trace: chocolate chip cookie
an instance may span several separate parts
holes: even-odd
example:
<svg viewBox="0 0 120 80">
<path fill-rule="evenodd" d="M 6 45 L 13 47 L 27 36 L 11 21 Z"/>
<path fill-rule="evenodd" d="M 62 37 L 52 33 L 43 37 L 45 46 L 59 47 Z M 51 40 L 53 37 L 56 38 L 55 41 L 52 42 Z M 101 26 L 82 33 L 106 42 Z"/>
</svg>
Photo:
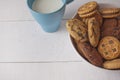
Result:
<svg viewBox="0 0 120 80">
<path fill-rule="evenodd" d="M 107 36 L 103 38 L 100 40 L 100 42 L 98 48 L 99 53 L 103 56 L 104 59 L 109 60 L 114 59 L 120 56 L 120 43 L 118 39 L 112 36 Z"/>
<path fill-rule="evenodd" d="M 100 26 L 96 19 L 95 18 L 91 18 L 90 20 L 89 18 L 88 25 L 88 36 L 90 44 L 94 47 L 97 47 L 100 37 Z"/>
<path fill-rule="evenodd" d="M 93 1 L 89 2 L 88 2 L 81 6 L 78 10 L 78 14 L 82 15 L 90 12 L 96 9 L 98 5 L 97 2 Z"/>
<path fill-rule="evenodd" d="M 81 21 L 77 19 L 70 19 L 72 20 L 68 20 L 66 24 L 67 29 L 71 36 L 76 40 L 81 42 L 85 42 L 88 41 L 87 29 L 85 24 Z"/>
</svg>

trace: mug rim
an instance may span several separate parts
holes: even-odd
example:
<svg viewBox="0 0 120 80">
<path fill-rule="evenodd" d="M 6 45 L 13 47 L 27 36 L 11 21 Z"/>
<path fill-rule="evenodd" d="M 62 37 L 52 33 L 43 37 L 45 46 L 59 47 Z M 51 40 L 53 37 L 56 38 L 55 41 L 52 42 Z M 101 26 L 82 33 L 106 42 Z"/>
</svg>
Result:
<svg viewBox="0 0 120 80">
<path fill-rule="evenodd" d="M 31 0 L 27 0 L 27 5 L 31 11 L 32 11 L 39 14 L 47 15 L 59 12 L 61 9 L 65 7 L 66 3 L 66 0 L 65 1 L 65 3 L 64 1 L 62 6 L 62 7 L 61 6 L 58 10 L 48 13 L 46 13 L 38 12 L 32 9 L 32 5 L 30 8 L 29 1 Z M 32 1 L 34 2 L 36 0 Z M 62 0 L 62 1 L 63 1 L 64 0 Z M 33 3 L 32 4 L 33 6 Z"/>
</svg>

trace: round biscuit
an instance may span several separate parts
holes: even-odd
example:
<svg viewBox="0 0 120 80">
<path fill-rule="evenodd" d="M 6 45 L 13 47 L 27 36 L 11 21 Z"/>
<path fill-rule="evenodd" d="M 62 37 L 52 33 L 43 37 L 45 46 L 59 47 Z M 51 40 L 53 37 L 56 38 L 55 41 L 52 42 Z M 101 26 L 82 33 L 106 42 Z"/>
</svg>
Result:
<svg viewBox="0 0 120 80">
<path fill-rule="evenodd" d="M 82 18 L 86 18 L 91 17 L 98 11 L 96 10 L 93 11 L 85 14 L 80 14 L 78 15 Z"/>
<path fill-rule="evenodd" d="M 120 12 L 120 9 L 118 8 L 102 8 L 101 10 L 100 8 L 100 13 L 103 14 L 114 14 Z"/>
<path fill-rule="evenodd" d="M 119 13 L 111 14 L 102 15 L 104 19 L 105 18 L 115 18 L 120 16 L 120 11 Z"/>
<path fill-rule="evenodd" d="M 88 13 L 96 9 L 98 5 L 97 2 L 93 1 L 86 3 L 79 8 L 78 10 L 78 14 L 81 15 Z"/>
<path fill-rule="evenodd" d="M 100 40 L 99 46 L 98 44 L 98 49 L 99 53 L 103 56 L 103 58 L 107 60 L 111 60 L 116 58 L 120 56 L 120 43 L 118 39 L 112 36 L 107 36 L 103 38 Z"/>
</svg>

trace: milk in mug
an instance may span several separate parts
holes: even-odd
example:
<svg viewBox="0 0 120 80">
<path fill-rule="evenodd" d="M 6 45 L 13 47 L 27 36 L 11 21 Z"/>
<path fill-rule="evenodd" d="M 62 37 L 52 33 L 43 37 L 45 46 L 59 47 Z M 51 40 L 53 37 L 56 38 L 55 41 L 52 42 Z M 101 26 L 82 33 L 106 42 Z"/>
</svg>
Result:
<svg viewBox="0 0 120 80">
<path fill-rule="evenodd" d="M 62 1 L 63 0 L 35 0 L 32 6 L 32 9 L 38 12 L 43 13 L 50 13 L 54 12 L 58 10 L 64 5 Z"/>
</svg>

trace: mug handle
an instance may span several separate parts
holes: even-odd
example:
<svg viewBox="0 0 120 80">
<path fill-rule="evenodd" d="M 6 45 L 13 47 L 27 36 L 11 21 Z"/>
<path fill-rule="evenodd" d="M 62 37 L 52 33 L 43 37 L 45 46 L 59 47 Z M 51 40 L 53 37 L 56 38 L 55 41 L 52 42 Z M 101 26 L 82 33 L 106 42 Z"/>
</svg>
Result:
<svg viewBox="0 0 120 80">
<path fill-rule="evenodd" d="M 66 4 L 68 4 L 72 2 L 73 1 L 75 0 L 66 0 Z"/>
</svg>

